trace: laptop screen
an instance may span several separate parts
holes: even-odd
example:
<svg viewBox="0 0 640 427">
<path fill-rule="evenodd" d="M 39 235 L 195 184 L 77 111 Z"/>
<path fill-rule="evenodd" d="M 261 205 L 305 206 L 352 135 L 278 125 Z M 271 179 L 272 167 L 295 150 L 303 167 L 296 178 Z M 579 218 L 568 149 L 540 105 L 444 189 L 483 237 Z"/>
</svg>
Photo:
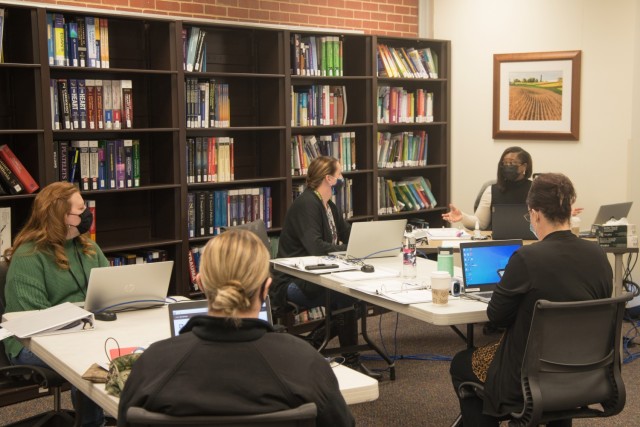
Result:
<svg viewBox="0 0 640 427">
<path fill-rule="evenodd" d="M 352 224 L 351 230 L 347 247 L 346 255 L 350 257 L 361 259 L 384 257 L 393 257 L 399 255 L 407 221 L 405 218 L 398 220 L 375 221 L 365 222 L 357 222 Z"/>
<path fill-rule="evenodd" d="M 460 244 L 463 278 L 466 290 L 473 288 L 478 288 L 481 290 L 492 290 L 499 281 L 506 266 L 511 256 L 516 250 L 522 246 L 522 240 L 503 240 L 499 241 L 473 242 L 461 242 Z"/>
<path fill-rule="evenodd" d="M 171 332 L 171 336 L 179 335 L 180 330 L 184 327 L 191 317 L 201 315 L 207 315 L 208 311 L 208 307 L 207 300 L 197 300 L 195 301 L 180 302 L 169 304 L 169 316 Z M 259 314 L 259 318 L 273 325 L 269 296 L 268 295 L 263 304 Z"/>
</svg>

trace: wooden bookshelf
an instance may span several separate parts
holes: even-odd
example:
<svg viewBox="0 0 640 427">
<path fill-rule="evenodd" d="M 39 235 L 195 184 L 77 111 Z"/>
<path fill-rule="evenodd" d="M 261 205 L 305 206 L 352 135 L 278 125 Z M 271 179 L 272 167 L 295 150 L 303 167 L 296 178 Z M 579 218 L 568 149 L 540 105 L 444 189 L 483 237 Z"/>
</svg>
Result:
<svg viewBox="0 0 640 427">
<path fill-rule="evenodd" d="M 272 199 L 272 235 L 280 232 L 287 207 L 292 203 L 292 187 L 304 182 L 304 177 L 291 175 L 291 138 L 295 135 L 321 135 L 348 131 L 355 135 L 356 169 L 344 175 L 353 181 L 353 221 L 360 221 L 400 217 L 425 219 L 435 226 L 441 225 L 440 216 L 450 200 L 450 172 L 450 45 L 448 41 L 381 37 L 355 34 L 342 34 L 325 30 L 299 32 L 291 30 L 137 15 L 110 14 L 106 11 L 84 11 L 42 6 L 0 4 L 5 9 L 4 60 L 0 69 L 0 135 L 20 159 L 41 187 L 59 179 L 54 166 L 54 141 L 138 139 L 141 147 L 141 187 L 83 191 L 83 198 L 96 201 L 97 241 L 106 253 L 161 248 L 176 261 L 170 291 L 177 294 L 192 295 L 187 262 L 189 246 L 204 244 L 209 236 L 189 237 L 187 226 L 187 193 L 269 187 Z M 53 130 L 49 79 L 131 80 L 133 84 L 133 129 L 92 129 Z M 108 19 L 110 68 L 82 68 L 49 64 L 47 37 L 47 13 L 61 13 L 66 17 L 94 16 Z M 291 89 L 313 85 L 342 86 L 346 92 L 348 111 L 345 124 L 292 126 Z M 231 137 L 234 141 L 234 181 L 189 183 L 187 179 L 187 138 Z M 414 90 L 420 88 L 434 92 L 434 121 L 430 123 L 394 124 L 377 124 L 377 92 L 380 85 L 405 87 Z M 191 128 L 187 126 L 186 82 L 189 77 L 229 84 L 230 123 L 228 127 Z M 378 177 L 400 178 L 420 175 L 430 180 L 438 205 L 435 209 L 379 215 L 378 210 Z M 377 43 L 400 47 L 430 47 L 438 55 L 439 79 L 377 77 Z M 296 35 L 303 37 L 334 37 L 342 41 L 342 76 L 300 75 L 292 72 L 291 42 Z M 428 161 L 426 166 L 388 169 L 377 167 L 377 132 L 403 132 L 424 129 L 428 134 Z M 203 71 L 185 71 L 183 64 L 183 36 L 192 26 L 205 30 Z M 29 214 L 34 195 L 0 195 L 0 207 L 12 207 L 12 236 L 16 234 Z"/>
</svg>

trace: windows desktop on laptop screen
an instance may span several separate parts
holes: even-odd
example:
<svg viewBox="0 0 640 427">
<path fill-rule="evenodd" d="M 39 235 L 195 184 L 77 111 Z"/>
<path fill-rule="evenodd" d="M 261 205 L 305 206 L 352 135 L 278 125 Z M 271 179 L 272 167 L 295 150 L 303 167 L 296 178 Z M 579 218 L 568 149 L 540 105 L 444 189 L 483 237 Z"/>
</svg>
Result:
<svg viewBox="0 0 640 427">
<path fill-rule="evenodd" d="M 486 284 L 497 284 L 500 280 L 498 270 L 504 269 L 511 256 L 521 245 L 513 244 L 514 245 L 496 246 L 486 246 L 470 247 L 464 248 L 463 254 L 464 258 L 464 264 L 465 286 L 468 287 Z"/>
</svg>

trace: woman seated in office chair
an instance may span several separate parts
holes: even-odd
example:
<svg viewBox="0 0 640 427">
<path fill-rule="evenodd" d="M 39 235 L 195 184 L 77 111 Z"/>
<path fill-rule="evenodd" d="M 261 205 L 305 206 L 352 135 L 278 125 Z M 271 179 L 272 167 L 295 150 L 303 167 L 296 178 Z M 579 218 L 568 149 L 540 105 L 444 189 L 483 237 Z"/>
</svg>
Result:
<svg viewBox="0 0 640 427">
<path fill-rule="evenodd" d="M 321 256 L 334 252 L 346 250 L 351 228 L 350 224 L 344 219 L 341 211 L 331 199 L 332 193 L 343 186 L 342 167 L 337 158 L 322 156 L 311 161 L 308 169 L 306 181 L 306 188 L 302 194 L 296 198 L 287 212 L 280 237 L 277 258 L 309 256 Z M 272 303 L 278 307 L 285 307 L 288 300 L 301 307 L 311 308 L 325 305 L 325 288 L 293 277 L 280 272 L 275 272 L 272 293 Z M 330 337 L 338 336 L 341 347 L 358 345 L 358 314 L 354 309 L 334 316 L 335 323 L 331 326 Z M 343 354 L 346 365 L 374 378 L 381 379 L 381 374 L 371 371 L 361 364 L 359 354 L 355 352 Z M 334 292 L 332 296 L 333 310 L 353 306 L 356 302 L 353 298 Z M 325 336 L 325 327 L 320 327 L 311 333 L 308 338 L 315 347 L 321 345 Z"/>
<path fill-rule="evenodd" d="M 477 220 L 480 230 L 486 230 L 491 228 L 491 205 L 496 204 L 524 204 L 530 187 L 533 167 L 531 155 L 520 147 L 515 146 L 507 148 L 502 154 L 497 168 L 497 183 L 487 186 L 482 194 L 478 205 L 473 215 L 462 212 L 451 203 L 449 212 L 442 214 L 442 218 L 450 223 L 462 222 L 463 226 L 469 229 L 474 229 Z"/>
<path fill-rule="evenodd" d="M 181 331 L 179 336 L 152 344 L 135 363 L 120 398 L 118 425 L 125 426 L 128 407 L 138 406 L 150 411 L 176 416 L 260 414 L 294 408 L 308 402 L 317 403 L 317 426 L 351 426 L 356 424 L 339 390 L 337 380 L 328 362 L 303 340 L 287 334 L 275 333 L 272 326 L 258 318 L 262 304 L 268 293 L 271 282 L 269 275 L 269 253 L 259 238 L 250 231 L 231 229 L 209 241 L 205 247 L 197 282 L 209 302 L 209 315 L 192 317 Z"/>
<path fill-rule="evenodd" d="M 82 302 L 85 298 L 89 275 L 92 268 L 108 266 L 108 261 L 96 243 L 86 236 L 94 218 L 86 206 L 77 187 L 70 183 L 56 182 L 44 187 L 34 199 L 30 216 L 25 225 L 15 238 L 12 247 L 5 252 L 9 265 L 5 287 L 6 312 L 13 312 L 44 309 L 66 302 Z M 13 338 L 9 338 L 3 341 L 8 359 L 15 365 L 35 365 L 48 367 L 45 363 Z M 88 398 L 82 398 L 82 426 L 102 426 L 104 419 L 104 414 L 101 408 Z M 72 394 L 75 406 L 77 391 L 74 387 Z"/>
<path fill-rule="evenodd" d="M 485 399 L 475 398 L 462 399 L 460 403 L 464 426 L 497 426 L 499 418 L 521 410 L 523 402 L 520 374 L 535 302 L 540 299 L 552 301 L 576 301 L 606 298 L 611 295 L 613 274 L 606 255 L 600 247 L 573 235 L 570 230 L 571 207 L 577 196 L 570 180 L 561 174 L 550 173 L 539 175 L 533 182 L 527 198 L 528 214 L 532 230 L 539 238 L 539 243 L 523 246 L 513 254 L 487 308 L 487 316 L 494 324 L 507 329 L 498 343 L 481 348 L 462 351 L 454 357 L 450 369 L 453 384 L 456 392 L 460 383 L 467 381 L 484 383 Z M 558 426 L 571 426 L 571 419 L 548 424 Z"/>
</svg>

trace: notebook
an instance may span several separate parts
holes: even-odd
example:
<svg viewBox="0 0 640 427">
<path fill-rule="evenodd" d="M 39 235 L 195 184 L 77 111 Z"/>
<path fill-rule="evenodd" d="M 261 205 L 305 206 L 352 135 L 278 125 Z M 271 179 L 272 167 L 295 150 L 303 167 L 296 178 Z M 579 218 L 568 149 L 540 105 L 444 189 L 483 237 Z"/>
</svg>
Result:
<svg viewBox="0 0 640 427">
<path fill-rule="evenodd" d="M 619 203 L 605 205 L 601 205 L 597 213 L 593 224 L 603 224 L 612 219 L 619 219 L 627 216 L 629 213 L 633 202 L 625 202 Z M 581 237 L 591 237 L 596 238 L 592 224 L 591 230 L 581 231 L 580 234 Z"/>
<path fill-rule="evenodd" d="M 151 263 L 93 268 L 90 273 L 86 298 L 83 309 L 95 313 L 106 311 L 120 311 L 147 308 L 164 304 L 168 290 L 174 261 L 164 261 Z"/>
<path fill-rule="evenodd" d="M 169 318 L 172 337 L 179 335 L 180 331 L 189 320 L 192 317 L 198 315 L 207 315 L 208 311 L 208 307 L 207 300 L 194 300 L 196 301 L 177 302 L 168 305 Z M 269 296 L 268 295 L 263 304 L 259 314 L 259 318 L 273 325 L 271 308 Z"/>
<path fill-rule="evenodd" d="M 528 213 L 528 209 L 526 204 L 496 204 L 492 206 L 492 236 L 493 240 L 510 239 L 537 240 L 536 236 L 530 231 L 530 223 L 525 219 L 524 215 Z"/>
<path fill-rule="evenodd" d="M 522 240 L 499 240 L 468 242 L 460 242 L 461 264 L 462 268 L 465 294 L 469 297 L 475 299 L 485 302 L 489 301 L 494 290 L 501 278 L 504 270 L 511 256 L 516 250 L 522 246 Z"/>
<path fill-rule="evenodd" d="M 405 229 L 407 222 L 406 218 L 397 220 L 360 222 L 353 223 L 352 225 L 346 252 L 335 252 L 330 254 L 345 257 L 362 259 L 384 257 L 393 257 L 398 255 L 401 247 Z"/>
</svg>

